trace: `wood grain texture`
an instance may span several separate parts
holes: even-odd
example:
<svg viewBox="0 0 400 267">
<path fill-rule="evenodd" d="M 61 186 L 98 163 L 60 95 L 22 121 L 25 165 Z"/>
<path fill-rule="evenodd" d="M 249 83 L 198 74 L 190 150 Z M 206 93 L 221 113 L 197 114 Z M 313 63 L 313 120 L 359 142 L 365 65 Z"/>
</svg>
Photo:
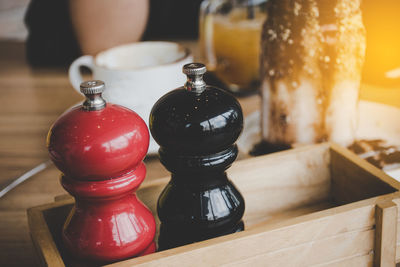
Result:
<svg viewBox="0 0 400 267">
<path fill-rule="evenodd" d="M 378 203 L 376 207 L 375 245 L 374 256 L 374 265 L 384 267 L 394 266 L 396 261 L 396 250 L 397 228 L 397 222 L 398 218 L 397 213 L 397 208 L 396 204 L 392 201 L 387 201 L 382 203 Z"/>
<path fill-rule="evenodd" d="M 397 191 L 400 187 L 400 183 L 383 173 L 377 168 L 358 157 L 353 153 L 334 144 L 332 144 L 331 155 L 330 153 L 331 161 L 332 193 L 335 202 L 341 204 L 345 204 L 374 196 Z"/>
<path fill-rule="evenodd" d="M 55 267 L 61 267 L 65 266 L 63 260 L 57 252 L 57 248 L 55 243 L 53 239 L 49 238 L 50 232 L 48 228 L 43 227 L 46 223 L 44 216 L 43 211 L 50 207 L 58 206 L 56 205 L 62 206 L 66 204 L 65 202 L 59 202 L 52 205 L 46 204 L 40 207 L 33 209 L 28 209 L 28 221 L 31 234 L 35 234 L 35 238 L 33 240 L 35 248 L 42 247 L 45 249 L 41 250 L 37 249 L 37 254 L 39 262 L 43 265 L 48 262 L 52 263 L 51 265 Z M 44 251 L 47 253 L 42 253 Z"/>
<path fill-rule="evenodd" d="M 262 222 L 281 219 L 296 213 L 300 215 L 311 210 L 321 210 L 327 207 L 332 207 L 330 192 L 329 149 L 329 144 L 324 144 L 313 146 L 305 146 L 297 149 L 254 158 L 246 159 L 235 162 L 228 171 L 228 176 L 244 195 L 246 206 L 244 217 L 246 224 L 246 228 Z M 154 213 L 156 210 L 156 199 L 154 195 L 158 196 L 170 178 L 165 178 L 153 182 L 145 183 L 138 192 L 139 197 Z"/>
<path fill-rule="evenodd" d="M 318 240 L 292 247 L 269 253 L 261 254 L 245 260 L 228 264 L 222 266 L 294 266 L 304 266 L 325 265 L 326 261 L 340 261 L 349 257 L 354 257 L 354 255 L 369 255 L 373 248 L 374 230 L 371 230 L 346 233 L 329 238 Z"/>
<path fill-rule="evenodd" d="M 399 267 L 400 267 L 400 232 L 400 215 L 399 217 L 400 211 L 400 199 L 398 198 L 392 200 L 396 204 L 397 208 L 398 219 L 397 222 L 397 235 L 396 242 L 396 263 L 398 263 Z"/>
<path fill-rule="evenodd" d="M 337 260 L 324 264 L 318 265 L 316 266 L 320 267 L 350 267 L 359 266 L 372 267 L 373 265 L 373 255 L 374 254 L 370 253 L 366 255 L 364 255 L 351 257 Z"/>
<path fill-rule="evenodd" d="M 117 263 L 113 266 L 235 266 L 334 266 L 347 265 L 359 263 L 369 267 L 375 254 L 375 262 L 379 261 L 378 266 L 390 262 L 394 265 L 396 244 L 397 205 L 390 200 L 400 198 L 399 191 L 392 193 L 392 187 L 386 188 L 387 184 L 382 179 L 384 174 L 378 171 L 375 179 L 382 183 L 371 183 L 382 188 L 365 188 L 364 194 L 370 198 L 362 200 L 356 198 L 353 202 L 343 205 L 334 202 L 332 197 L 330 170 L 334 165 L 329 159 L 333 151 L 346 160 L 348 155 L 342 155 L 342 151 L 334 145 L 321 144 L 239 161 L 234 163 L 229 173 L 233 182 L 241 185 L 240 189 L 245 200 L 248 205 L 244 219 L 246 231 L 208 240 L 177 248 Z M 60 248 L 61 244 L 59 236 L 63 222 L 71 206 L 72 198 L 58 196 L 59 202 L 45 210 L 40 207 L 53 238 Z M 157 197 L 168 181 L 168 177 L 148 182 L 138 190 L 139 197 L 155 214 Z M 43 254 L 54 253 L 54 249 L 45 248 L 41 250 Z M 274 190 L 282 192 L 271 199 L 265 196 L 271 195 Z M 339 169 L 335 175 L 348 174 L 347 170 Z M 345 167 L 355 169 L 355 163 L 351 161 Z M 280 162 L 284 162 L 288 172 L 284 173 Z M 346 192 L 353 194 L 351 190 L 344 188 Z M 68 265 L 70 257 L 64 257 Z M 68 206 L 59 206 L 64 201 Z M 344 187 L 353 185 L 347 182 Z M 252 202 L 252 198 L 259 200 Z"/>
<path fill-rule="evenodd" d="M 296 218 L 276 224 L 269 223 L 242 233 L 223 237 L 147 256 L 118 263 L 116 266 L 132 266 L 138 264 L 138 260 L 144 260 L 141 266 L 189 266 L 203 266 L 204 264 L 212 266 L 219 266 L 221 255 L 228 250 L 234 254 L 233 261 L 230 253 L 221 257 L 230 264 L 245 265 L 251 264 L 258 266 L 262 263 L 269 262 L 278 264 L 284 260 L 288 263 L 284 266 L 311 266 L 312 262 L 320 266 L 338 266 L 358 262 L 367 263 L 359 266 L 370 266 L 367 255 L 372 255 L 374 236 L 374 207 L 380 197 Z M 60 201 L 50 205 L 46 205 L 33 209 L 41 211 L 46 210 L 45 218 L 48 225 L 53 226 L 58 223 L 57 227 L 50 227 L 53 234 L 59 234 L 62 223 L 71 207 L 73 199 L 64 197 Z M 48 254 L 54 253 L 54 248 L 47 247 L 44 251 Z M 204 259 L 204 255 L 209 253 L 213 253 L 210 258 Z M 144 196 L 145 204 L 151 206 Z M 69 204 L 67 209 L 63 209 L 65 204 Z M 44 221 L 40 220 L 36 223 L 39 225 Z M 240 252 L 239 259 L 235 254 Z M 250 247 L 242 246 L 242 242 Z M 255 252 L 250 258 L 248 254 Z M 286 255 L 291 255 L 289 261 Z M 278 266 L 266 264 L 265 266 Z"/>
<path fill-rule="evenodd" d="M 330 194 L 329 153 L 327 144 L 301 147 L 297 149 L 273 154 L 273 156 L 268 155 L 238 162 L 228 169 L 228 176 L 237 187 L 246 194 L 245 200 L 246 206 L 244 219 L 252 222 L 247 226 L 251 227 L 253 223 L 258 223 L 272 219 L 279 214 L 282 215 L 285 211 L 296 210 L 301 207 L 330 201 Z"/>
<path fill-rule="evenodd" d="M 119 267 L 126 266 L 176 266 L 216 266 L 236 264 L 241 265 L 258 265 L 270 262 L 275 263 L 263 266 L 310 266 L 314 264 L 323 264 L 323 259 L 340 260 L 350 256 L 366 255 L 372 252 L 374 241 L 374 204 L 361 207 L 354 207 L 344 206 L 299 217 L 275 224 L 267 224 L 251 230 L 198 243 L 118 263 L 114 265 Z M 316 249 L 321 249 L 316 253 L 311 253 Z M 283 264 L 287 261 L 292 264 Z"/>
</svg>

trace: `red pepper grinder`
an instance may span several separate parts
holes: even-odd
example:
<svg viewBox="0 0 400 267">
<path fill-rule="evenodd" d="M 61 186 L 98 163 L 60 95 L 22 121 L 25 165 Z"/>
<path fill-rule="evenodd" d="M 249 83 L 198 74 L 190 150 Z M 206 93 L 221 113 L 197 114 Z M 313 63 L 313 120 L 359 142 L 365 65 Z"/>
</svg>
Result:
<svg viewBox="0 0 400 267">
<path fill-rule="evenodd" d="M 148 254 L 155 251 L 154 239 L 156 228 L 155 220 L 150 210 L 141 202 L 137 198 L 135 191 L 144 180 L 146 172 L 145 166 L 142 161 L 147 152 L 149 141 L 149 134 L 146 124 L 135 112 L 123 107 L 105 102 L 101 95 L 105 88 L 103 81 L 94 80 L 82 83 L 80 87 L 81 92 L 87 97 L 84 103 L 64 113 L 54 124 L 49 131 L 47 142 L 50 157 L 61 172 L 61 184 L 75 199 L 76 203 L 66 221 L 62 233 L 64 245 L 72 256 L 81 260 L 99 263 L 108 263 L 136 256 Z"/>
</svg>

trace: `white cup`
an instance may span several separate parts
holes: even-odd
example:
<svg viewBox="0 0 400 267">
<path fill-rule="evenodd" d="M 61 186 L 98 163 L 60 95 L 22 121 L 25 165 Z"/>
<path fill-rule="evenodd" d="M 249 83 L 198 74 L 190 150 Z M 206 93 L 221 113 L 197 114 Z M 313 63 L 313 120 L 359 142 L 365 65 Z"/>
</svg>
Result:
<svg viewBox="0 0 400 267">
<path fill-rule="evenodd" d="M 181 86 L 185 83 L 186 78 L 182 71 L 182 65 L 193 62 L 193 58 L 189 51 L 178 44 L 170 42 L 151 41 L 128 44 L 115 47 L 101 52 L 94 57 L 88 55 L 82 56 L 74 61 L 69 68 L 69 78 L 73 87 L 79 92 L 79 87 L 83 79 L 80 71 L 80 67 L 84 66 L 90 69 L 93 74 L 93 79 L 105 81 L 106 89 L 103 95 L 107 102 L 121 105 L 136 111 L 148 125 L 149 115 L 152 107 L 159 98 L 166 93 L 171 90 Z M 151 137 L 149 149 L 149 153 L 157 153 L 158 146 Z"/>
</svg>

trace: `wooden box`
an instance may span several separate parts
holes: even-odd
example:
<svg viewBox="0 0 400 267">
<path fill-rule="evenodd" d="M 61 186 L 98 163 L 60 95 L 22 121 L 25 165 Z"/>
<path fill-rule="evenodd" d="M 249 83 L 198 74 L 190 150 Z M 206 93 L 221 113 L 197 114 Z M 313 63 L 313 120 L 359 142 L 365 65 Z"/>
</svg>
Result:
<svg viewBox="0 0 400 267">
<path fill-rule="evenodd" d="M 319 144 L 236 162 L 229 170 L 229 176 L 243 194 L 246 204 L 244 219 L 246 230 L 241 232 L 189 245 L 115 263 L 115 266 L 310 266 L 393 266 L 400 260 L 400 237 L 397 233 L 398 219 L 398 211 L 400 204 L 399 183 L 368 163 L 346 150 L 333 144 Z M 41 262 L 43 266 L 73 266 L 71 259 L 66 253 L 60 241 L 60 236 L 62 225 L 73 203 L 71 197 L 53 203 L 29 209 L 28 214 L 31 235 Z M 157 197 L 170 178 L 164 178 L 143 185 L 138 192 L 139 198 L 156 214 Z"/>
</svg>

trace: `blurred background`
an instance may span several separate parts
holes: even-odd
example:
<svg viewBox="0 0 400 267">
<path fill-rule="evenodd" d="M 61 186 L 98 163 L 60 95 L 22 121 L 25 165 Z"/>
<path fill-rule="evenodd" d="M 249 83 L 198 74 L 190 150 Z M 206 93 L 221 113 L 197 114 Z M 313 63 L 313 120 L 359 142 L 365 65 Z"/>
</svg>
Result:
<svg viewBox="0 0 400 267">
<path fill-rule="evenodd" d="M 400 4 L 398 0 L 363 0 L 362 7 L 364 24 L 367 30 L 367 45 L 366 56 L 363 75 L 363 80 L 368 83 L 384 85 L 390 87 L 399 85 L 399 80 L 392 77 L 400 76 L 400 38 L 398 31 L 400 24 Z M 142 37 L 146 39 L 163 38 L 171 38 L 171 37 L 196 39 L 198 35 L 198 19 L 193 19 L 192 15 L 199 12 L 201 0 L 190 0 L 160 1 L 152 0 L 149 4 L 155 6 L 150 13 L 149 21 L 152 21 L 146 27 L 157 30 L 151 34 L 146 34 Z M 28 37 L 28 32 L 27 27 L 24 21 L 29 4 L 33 5 L 30 0 L 0 0 L 0 39 L 25 42 Z M 43 15 L 53 14 L 57 14 L 60 21 L 59 15 L 63 9 L 66 13 L 68 9 L 66 0 L 58 1 L 39 0 L 34 2 L 39 6 Z M 77 58 L 80 52 L 76 51 L 72 51 L 72 56 Z M 48 34 L 39 38 L 55 38 Z M 117 6 L 119 2 L 125 2 L 122 0 L 116 0 L 114 5 Z M 61 38 L 67 33 L 63 32 L 57 38 Z M 166 23 L 161 23 L 167 19 L 172 22 Z M 80 2 L 83 6 L 87 1 L 85 0 Z M 98 13 L 98 19 L 102 18 L 102 14 Z M 51 17 L 43 21 L 51 21 Z M 173 29 L 180 29 L 180 32 L 176 30 L 173 33 Z M 89 2 L 93 4 L 102 1 Z M 169 27 L 175 23 L 175 27 Z M 185 20 L 184 24 L 179 22 Z M 175 21 L 170 20 L 175 17 Z M 46 25 L 50 29 L 51 25 Z M 57 37 L 57 32 L 53 34 Z M 32 10 L 37 7 L 31 7 Z M 53 27 L 57 27 L 56 23 Z M 388 76 L 393 78 L 388 79 Z"/>
<path fill-rule="evenodd" d="M 24 24 L 24 16 L 26 12 L 28 5 L 30 1 L 28 0 L 1 0 L 0 3 L 0 38 L 4 40 L 4 39 L 11 40 L 25 41 L 27 37 L 27 30 Z"/>
</svg>

